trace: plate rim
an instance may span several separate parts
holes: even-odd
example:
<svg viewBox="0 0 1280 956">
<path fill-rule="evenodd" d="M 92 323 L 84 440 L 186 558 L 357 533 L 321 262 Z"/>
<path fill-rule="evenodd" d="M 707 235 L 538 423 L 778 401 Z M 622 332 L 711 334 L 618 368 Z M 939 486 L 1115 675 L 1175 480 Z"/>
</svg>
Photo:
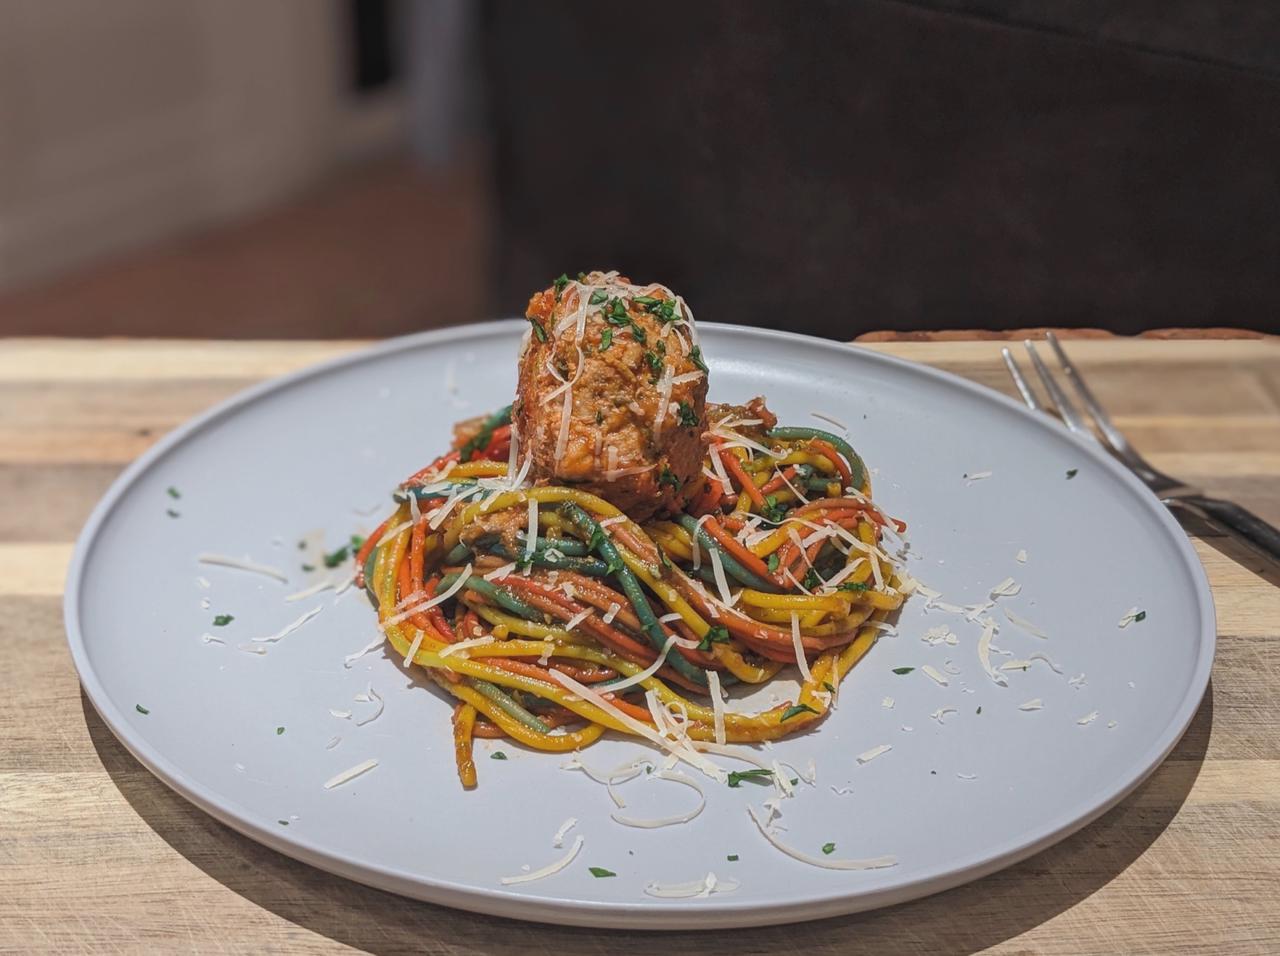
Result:
<svg viewBox="0 0 1280 956">
<path fill-rule="evenodd" d="M 546 923 L 600 928 L 670 930 L 741 928 L 801 922 L 874 909 L 928 896 L 976 880 L 1031 857 L 1085 827 L 1123 800 L 1160 766 L 1184 734 L 1200 706 L 1210 679 L 1217 635 L 1215 606 L 1205 571 L 1186 533 L 1139 479 L 1097 445 L 1079 441 L 1080 450 L 1122 484 L 1157 521 L 1192 582 L 1199 611 L 1200 650 L 1187 689 L 1172 719 L 1128 775 L 1101 789 L 1100 799 L 1083 815 L 1053 820 L 997 853 L 960 861 L 942 874 L 924 874 L 913 880 L 878 889 L 860 890 L 844 886 L 800 902 L 764 904 L 723 898 L 707 905 L 660 901 L 606 902 L 525 893 L 503 888 L 467 887 L 330 852 L 302 834 L 286 836 L 238 815 L 227 805 L 234 801 L 193 780 L 136 734 L 93 670 L 80 621 L 80 594 L 99 529 L 138 478 L 202 429 L 267 395 L 343 368 L 372 361 L 388 354 L 455 342 L 510 335 L 526 325 L 516 318 L 474 323 L 398 336 L 248 386 L 177 426 L 124 468 L 96 504 L 76 540 L 65 583 L 62 608 L 69 649 L 83 691 L 114 737 L 149 771 L 178 795 L 240 834 L 286 856 L 335 875 L 409 898 L 475 913 Z M 1041 429 L 1054 430 L 1052 422 L 1006 395 L 949 371 L 840 341 L 786 331 L 707 321 L 699 326 L 704 331 L 851 353 L 906 374 L 930 378 L 1021 415 Z"/>
</svg>

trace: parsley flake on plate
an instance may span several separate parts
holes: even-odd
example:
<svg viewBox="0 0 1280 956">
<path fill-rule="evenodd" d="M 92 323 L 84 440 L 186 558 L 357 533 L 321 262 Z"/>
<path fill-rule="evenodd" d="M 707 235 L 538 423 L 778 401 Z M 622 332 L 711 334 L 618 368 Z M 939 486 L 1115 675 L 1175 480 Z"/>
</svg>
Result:
<svg viewBox="0 0 1280 956">
<path fill-rule="evenodd" d="M 772 777 L 773 771 L 769 769 L 759 768 L 741 771 L 732 771 L 728 774 L 727 781 L 727 785 L 732 788 L 739 788 L 742 781 L 747 780 L 754 780 L 762 782 Z"/>
</svg>

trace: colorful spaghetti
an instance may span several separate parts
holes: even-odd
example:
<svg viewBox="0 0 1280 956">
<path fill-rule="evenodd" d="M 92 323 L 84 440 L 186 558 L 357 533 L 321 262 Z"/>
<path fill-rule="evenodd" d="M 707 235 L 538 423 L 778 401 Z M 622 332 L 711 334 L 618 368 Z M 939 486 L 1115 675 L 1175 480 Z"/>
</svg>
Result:
<svg viewBox="0 0 1280 956">
<path fill-rule="evenodd" d="M 476 786 L 473 738 L 507 738 L 537 750 L 564 753 L 586 747 L 607 731 L 646 738 L 680 755 L 719 744 L 777 739 L 810 728 L 835 704 L 841 680 L 872 645 L 905 595 L 885 541 L 906 529 L 872 503 L 867 468 L 846 440 L 824 430 L 774 426 L 730 413 L 710 423 L 703 475 L 682 512 L 637 523 L 601 497 L 565 484 L 526 485 L 514 469 L 509 407 L 480 422 L 468 439 L 405 481 L 395 493 L 397 508 L 367 540 L 357 557 L 359 577 L 378 611 L 380 629 L 405 665 L 416 664 L 454 701 L 453 734 L 459 779 L 465 787 Z M 730 683 L 762 684 L 792 668 L 802 682 L 796 699 L 753 714 L 725 710 L 718 693 Z"/>
</svg>

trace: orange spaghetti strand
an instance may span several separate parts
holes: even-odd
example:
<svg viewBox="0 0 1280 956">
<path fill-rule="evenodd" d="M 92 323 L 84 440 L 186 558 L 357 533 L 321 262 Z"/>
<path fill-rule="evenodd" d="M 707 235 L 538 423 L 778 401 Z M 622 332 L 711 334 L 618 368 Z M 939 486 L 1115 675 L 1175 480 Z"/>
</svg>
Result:
<svg viewBox="0 0 1280 956">
<path fill-rule="evenodd" d="M 766 564 L 756 555 L 747 549 L 731 535 L 726 532 L 714 518 L 710 518 L 703 523 L 703 527 L 723 549 L 749 570 L 761 577 L 768 579 L 772 575 Z"/>
<path fill-rule="evenodd" d="M 421 518 L 414 526 L 411 533 L 411 540 L 409 552 L 409 564 L 410 578 L 414 588 L 421 588 L 424 576 L 424 549 L 426 533 L 426 518 Z"/>
<path fill-rule="evenodd" d="M 494 429 L 489 443 L 483 451 L 473 456 L 473 460 L 505 460 L 508 455 L 511 429 L 511 425 L 504 425 Z"/>
<path fill-rule="evenodd" d="M 793 480 L 799 472 L 796 466 L 788 466 L 785 470 L 768 481 L 760 489 L 761 493 L 766 495 L 773 493 L 786 486 L 786 483 Z"/>
<path fill-rule="evenodd" d="M 402 487 L 419 481 L 426 476 L 441 469 L 450 463 L 460 461 L 460 451 L 454 450 L 438 457 L 432 463 L 410 476 L 402 483 Z"/>
<path fill-rule="evenodd" d="M 355 561 L 357 570 L 355 583 L 356 587 L 364 587 L 364 568 L 368 557 L 382 535 L 388 528 L 396 515 L 394 511 L 363 542 L 355 557 Z"/>
<path fill-rule="evenodd" d="M 848 465 L 831 444 L 823 439 L 813 438 L 808 443 L 810 447 L 829 460 L 837 469 L 841 476 L 841 488 L 852 486 L 852 477 Z"/>
<path fill-rule="evenodd" d="M 760 490 L 743 468 L 736 455 L 724 451 L 719 457 L 728 472 L 742 487 L 742 491 L 746 494 L 758 508 L 765 508 L 765 499 Z M 718 447 L 723 445 L 723 441 L 716 441 Z"/>
</svg>

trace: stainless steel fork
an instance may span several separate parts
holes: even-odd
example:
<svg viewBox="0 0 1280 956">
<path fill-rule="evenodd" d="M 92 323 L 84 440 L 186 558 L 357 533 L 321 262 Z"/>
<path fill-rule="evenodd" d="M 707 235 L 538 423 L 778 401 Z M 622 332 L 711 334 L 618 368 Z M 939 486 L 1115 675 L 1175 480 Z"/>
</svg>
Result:
<svg viewBox="0 0 1280 956">
<path fill-rule="evenodd" d="M 1034 411 L 1056 412 L 1068 429 L 1083 440 L 1096 441 L 1133 472 L 1168 507 L 1193 513 L 1275 562 L 1280 562 L 1280 530 L 1233 502 L 1206 496 L 1197 489 L 1161 472 L 1145 460 L 1112 422 L 1051 331 L 1045 337 L 1056 356 L 1064 377 L 1071 385 L 1093 422 L 1093 429 L 1039 355 L 1032 340 L 1023 341 L 1031 362 L 1049 399 L 1049 408 L 1042 404 L 1007 347 L 1002 349 L 1002 356 L 1017 389 L 1026 405 Z"/>
</svg>

